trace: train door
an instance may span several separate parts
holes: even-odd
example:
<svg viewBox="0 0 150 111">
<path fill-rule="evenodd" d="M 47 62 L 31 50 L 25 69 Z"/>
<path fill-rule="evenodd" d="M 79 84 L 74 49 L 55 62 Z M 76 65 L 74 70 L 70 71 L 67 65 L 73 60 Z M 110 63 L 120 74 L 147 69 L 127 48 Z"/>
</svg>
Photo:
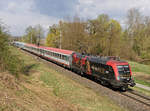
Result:
<svg viewBox="0 0 150 111">
<path fill-rule="evenodd" d="M 73 54 L 72 59 L 73 57 L 72 64 L 74 70 L 75 68 L 76 72 L 78 70 L 79 71 L 80 70 L 81 62 L 81 58 L 79 54 Z"/>
<path fill-rule="evenodd" d="M 115 77 L 113 69 L 111 66 L 105 66 L 105 72 L 106 78 L 110 81 L 114 79 L 115 79 Z"/>
</svg>

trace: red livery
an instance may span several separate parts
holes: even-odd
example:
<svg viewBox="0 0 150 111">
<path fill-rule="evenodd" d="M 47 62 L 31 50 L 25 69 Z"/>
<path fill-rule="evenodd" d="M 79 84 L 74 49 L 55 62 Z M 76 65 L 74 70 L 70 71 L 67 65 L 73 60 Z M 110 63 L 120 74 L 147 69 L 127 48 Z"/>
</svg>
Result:
<svg viewBox="0 0 150 111">
<path fill-rule="evenodd" d="M 125 61 L 123 61 L 115 57 L 94 56 L 89 56 L 82 54 L 78 53 L 74 51 L 67 50 L 55 48 L 41 46 L 37 46 L 32 44 L 28 44 L 20 42 L 14 42 L 14 45 L 18 47 L 28 51 L 42 57 L 65 67 L 76 72 L 77 72 L 83 76 L 84 75 L 88 75 L 93 77 L 98 80 L 103 84 L 111 85 L 112 86 L 116 88 L 120 88 L 125 91 L 128 87 L 128 85 L 133 86 L 131 87 L 135 86 L 134 79 L 133 81 L 131 69 L 129 64 Z"/>
</svg>

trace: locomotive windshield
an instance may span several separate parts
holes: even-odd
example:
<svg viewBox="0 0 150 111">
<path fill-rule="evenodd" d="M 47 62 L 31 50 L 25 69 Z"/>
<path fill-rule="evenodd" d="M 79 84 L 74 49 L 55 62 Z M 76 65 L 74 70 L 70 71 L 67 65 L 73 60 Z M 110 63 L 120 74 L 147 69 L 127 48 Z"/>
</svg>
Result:
<svg viewBox="0 0 150 111">
<path fill-rule="evenodd" d="M 124 75 L 130 75 L 130 70 L 128 65 L 121 65 L 117 66 L 119 74 L 122 75 L 126 76 Z"/>
</svg>

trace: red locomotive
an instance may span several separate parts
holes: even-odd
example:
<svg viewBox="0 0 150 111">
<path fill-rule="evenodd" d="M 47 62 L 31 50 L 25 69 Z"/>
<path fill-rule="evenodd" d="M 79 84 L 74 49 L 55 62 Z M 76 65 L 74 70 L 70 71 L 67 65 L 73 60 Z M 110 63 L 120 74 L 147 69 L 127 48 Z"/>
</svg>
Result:
<svg viewBox="0 0 150 111">
<path fill-rule="evenodd" d="M 130 66 L 127 61 L 122 61 L 115 57 L 107 57 L 93 56 L 89 56 L 78 53 L 73 51 L 60 49 L 56 48 L 47 47 L 41 46 L 38 47 L 38 46 L 32 44 L 28 44 L 20 42 L 14 42 L 14 45 L 28 51 L 33 53 L 37 55 L 47 59 L 69 69 L 77 72 L 81 74 L 82 75 L 88 75 L 93 77 L 100 81 L 103 84 L 107 84 L 112 86 L 116 88 L 120 88 L 125 91 L 128 87 L 129 85 L 133 87 L 135 85 L 134 81 L 132 77 L 132 74 Z"/>
</svg>

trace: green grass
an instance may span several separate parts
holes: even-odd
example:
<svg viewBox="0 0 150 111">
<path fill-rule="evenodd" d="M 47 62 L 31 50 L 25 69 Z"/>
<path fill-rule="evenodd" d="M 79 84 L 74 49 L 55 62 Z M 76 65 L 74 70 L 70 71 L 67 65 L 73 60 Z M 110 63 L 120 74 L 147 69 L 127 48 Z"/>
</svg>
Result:
<svg viewBox="0 0 150 111">
<path fill-rule="evenodd" d="M 54 98 L 59 98 L 67 103 L 71 104 L 77 107 L 79 111 L 119 111 L 123 111 L 127 109 L 122 109 L 121 107 L 117 105 L 107 97 L 106 97 L 103 95 L 98 94 L 90 89 L 83 86 L 77 83 L 63 75 L 59 73 L 54 69 L 39 61 L 35 60 L 35 57 L 32 57 L 20 52 L 21 51 L 16 50 L 16 51 L 24 60 L 26 65 L 29 65 L 36 64 L 29 70 L 35 70 L 37 74 L 38 72 L 39 78 L 38 77 L 31 74 L 31 72 L 33 71 L 29 72 L 29 77 L 31 81 L 36 81 L 37 83 L 40 82 L 40 83 L 43 82 L 44 87 L 48 87 L 53 90 L 52 91 L 51 93 L 53 94 Z M 46 96 L 51 96 L 49 95 L 48 95 Z"/>
<path fill-rule="evenodd" d="M 142 84 L 147 86 L 150 87 L 150 83 L 149 80 L 145 79 L 146 78 L 144 77 L 149 75 L 150 78 L 150 65 L 146 65 L 135 62 L 133 62 L 129 61 L 130 66 L 131 64 L 131 69 L 133 73 L 134 79 L 136 83 Z M 134 76 L 134 72 L 140 72 L 138 73 L 135 75 Z M 141 76 L 140 74 L 141 72 Z"/>
<path fill-rule="evenodd" d="M 64 100 L 65 100 L 70 103 L 79 106 L 81 109 L 81 111 L 83 110 L 94 111 L 109 111 L 111 110 L 122 111 L 123 109 L 119 107 L 119 106 L 115 104 L 108 98 L 102 95 L 99 95 L 90 89 L 86 88 L 83 86 L 77 83 L 72 80 L 71 80 L 65 76 L 64 76 L 56 71 L 57 70 L 52 69 L 46 65 L 45 64 L 41 64 L 39 68 L 36 69 L 38 70 L 42 73 L 40 77 L 40 80 L 44 82 L 44 84 L 53 89 L 53 94 L 58 97 Z"/>
<path fill-rule="evenodd" d="M 150 82 L 144 81 L 146 80 L 142 80 L 139 78 L 134 78 L 135 82 L 146 86 L 150 87 Z"/>
<path fill-rule="evenodd" d="M 107 97 L 98 93 L 95 92 L 89 88 L 86 87 L 76 82 L 60 73 L 56 70 L 47 65 L 40 60 L 36 59 L 38 57 L 33 57 L 25 53 L 18 49 L 14 48 L 13 49 L 14 53 L 16 53 L 23 61 L 24 59 L 25 68 L 27 68 L 27 74 L 25 75 L 20 74 L 18 82 L 19 82 L 19 91 L 18 89 L 14 89 L 4 88 L 3 83 L 1 86 L 1 80 L 0 83 L 0 89 L 4 89 L 5 90 L 0 90 L 0 95 L 4 93 L 10 94 L 10 98 L 15 98 L 14 100 L 10 101 L 5 105 L 4 104 L 0 104 L 0 111 L 6 110 L 11 111 L 15 110 L 19 111 L 24 110 L 36 111 L 40 110 L 47 111 L 51 110 L 54 111 L 123 111 L 128 110 L 123 108 L 122 108 Z"/>
<path fill-rule="evenodd" d="M 96 94 L 96 93 L 89 89 L 84 87 L 85 86 L 80 85 L 58 73 L 55 71 L 51 69 L 50 70 L 52 71 L 48 72 L 44 72 L 40 77 L 40 81 L 41 80 L 47 85 L 52 88 L 53 88 L 53 92 L 56 96 L 61 98 L 62 99 L 66 100 L 71 103 L 74 104 L 78 105 L 80 106 L 82 110 L 97 111 L 106 111 L 115 110 L 117 111 L 124 110 L 122 109 L 113 103 L 114 102 L 110 100 L 106 97 L 105 96 Z"/>
<path fill-rule="evenodd" d="M 137 87 L 131 87 L 131 89 L 135 90 L 148 96 L 150 96 L 150 91 Z"/>
<path fill-rule="evenodd" d="M 129 61 L 129 63 L 131 66 L 132 71 L 135 72 L 144 72 L 146 74 L 150 74 L 150 65 L 146 65 L 135 62 L 133 62 Z"/>
</svg>

